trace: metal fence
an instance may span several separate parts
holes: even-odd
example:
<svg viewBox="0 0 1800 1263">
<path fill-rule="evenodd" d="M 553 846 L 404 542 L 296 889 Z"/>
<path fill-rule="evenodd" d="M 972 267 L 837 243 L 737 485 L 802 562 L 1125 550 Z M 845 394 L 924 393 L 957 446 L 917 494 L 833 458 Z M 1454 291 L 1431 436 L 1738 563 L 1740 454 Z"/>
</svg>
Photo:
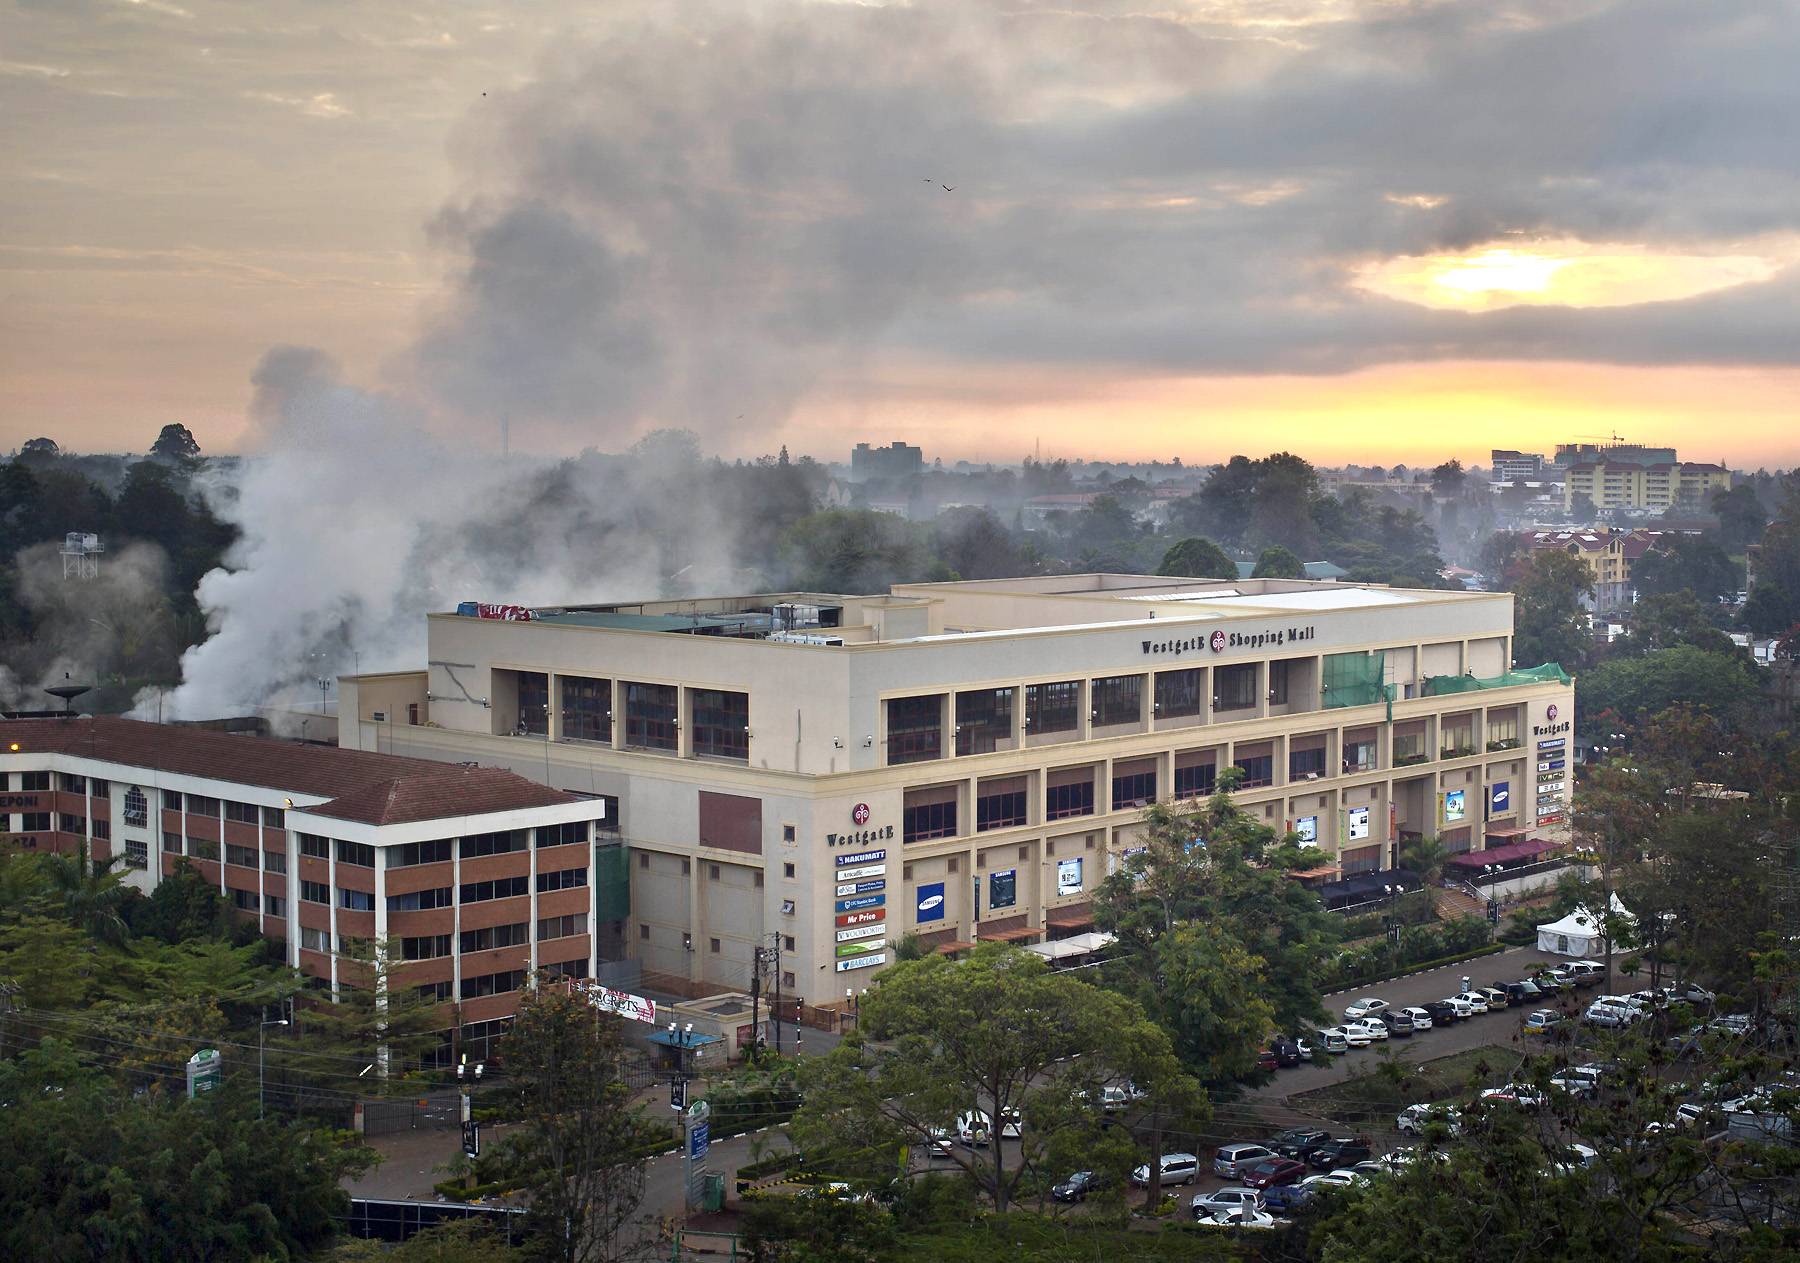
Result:
<svg viewBox="0 0 1800 1263">
<path fill-rule="evenodd" d="M 446 1129 L 459 1127 L 461 1122 L 460 1097 L 456 1091 L 450 1091 L 404 1100 L 372 1100 L 362 1103 L 363 1135 L 376 1136 L 418 1129 Z"/>
<path fill-rule="evenodd" d="M 481 1206 L 401 1200 L 351 1199 L 351 1215 L 341 1221 L 347 1234 L 354 1237 L 402 1243 L 421 1230 L 460 1219 L 481 1219 L 492 1226 L 504 1241 L 511 1243 L 522 1239 L 524 1210 L 515 1207 Z"/>
</svg>

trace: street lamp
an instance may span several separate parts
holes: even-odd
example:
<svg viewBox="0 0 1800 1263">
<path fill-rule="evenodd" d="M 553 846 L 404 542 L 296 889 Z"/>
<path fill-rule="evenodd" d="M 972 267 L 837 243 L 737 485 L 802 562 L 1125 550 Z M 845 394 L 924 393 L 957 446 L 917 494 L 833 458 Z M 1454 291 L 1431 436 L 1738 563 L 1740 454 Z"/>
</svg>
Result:
<svg viewBox="0 0 1800 1263">
<path fill-rule="evenodd" d="M 264 1019 L 259 1021 L 259 1119 L 265 1116 L 265 1041 L 266 1029 L 270 1026 L 287 1027 L 290 1023 L 287 1017 L 276 1019 Z"/>
<path fill-rule="evenodd" d="M 1397 916 L 1397 901 L 1400 894 L 1404 892 L 1404 887 L 1399 884 L 1384 884 L 1382 888 L 1388 902 L 1387 928 L 1390 951 L 1397 961 L 1399 941 L 1399 926 Z"/>
</svg>

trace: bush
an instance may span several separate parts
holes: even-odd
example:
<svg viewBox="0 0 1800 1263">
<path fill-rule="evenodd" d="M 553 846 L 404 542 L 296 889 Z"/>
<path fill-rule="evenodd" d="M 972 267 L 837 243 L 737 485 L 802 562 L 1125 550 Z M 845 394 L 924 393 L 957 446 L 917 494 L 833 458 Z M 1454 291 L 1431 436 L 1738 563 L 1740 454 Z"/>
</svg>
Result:
<svg viewBox="0 0 1800 1263">
<path fill-rule="evenodd" d="M 1320 990 L 1328 992 L 1413 971 L 1435 963 L 1448 963 L 1497 950 L 1489 924 L 1480 917 L 1463 917 L 1446 923 L 1403 927 L 1397 953 L 1384 943 L 1372 943 L 1347 949 L 1328 962 L 1319 981 Z"/>
</svg>

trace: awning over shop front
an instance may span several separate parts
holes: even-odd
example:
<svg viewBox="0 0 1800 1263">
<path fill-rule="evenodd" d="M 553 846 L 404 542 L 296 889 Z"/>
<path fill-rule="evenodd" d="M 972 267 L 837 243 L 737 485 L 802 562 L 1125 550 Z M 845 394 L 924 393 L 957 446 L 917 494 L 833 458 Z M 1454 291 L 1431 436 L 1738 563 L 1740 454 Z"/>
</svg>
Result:
<svg viewBox="0 0 1800 1263">
<path fill-rule="evenodd" d="M 936 944 L 935 951 L 939 954 L 948 956 L 973 949 L 977 944 L 966 941 L 953 939 Z"/>
<path fill-rule="evenodd" d="M 985 930 L 978 931 L 977 937 L 979 941 L 1013 943 L 1037 937 L 1043 932 L 1039 927 L 1022 926 L 1007 929 Z"/>
<path fill-rule="evenodd" d="M 1539 839 L 1526 839 L 1479 851 L 1459 854 L 1448 857 L 1445 861 L 1445 866 L 1469 869 L 1479 869 L 1488 865 L 1507 865 L 1527 862 L 1558 849 L 1557 844 Z"/>
<path fill-rule="evenodd" d="M 1090 927 L 1093 923 L 1092 901 L 1085 901 L 1050 909 L 1046 917 L 1047 927 L 1051 929 L 1069 930 Z"/>
</svg>

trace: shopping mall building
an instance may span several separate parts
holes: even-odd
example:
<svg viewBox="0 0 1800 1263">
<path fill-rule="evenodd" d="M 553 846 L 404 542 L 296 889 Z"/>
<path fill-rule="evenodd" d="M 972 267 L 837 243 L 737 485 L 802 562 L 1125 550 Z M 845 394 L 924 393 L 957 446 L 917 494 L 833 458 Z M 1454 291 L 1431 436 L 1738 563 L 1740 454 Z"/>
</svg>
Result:
<svg viewBox="0 0 1800 1263">
<path fill-rule="evenodd" d="M 363 750 L 504 768 L 563 790 L 599 797 L 624 846 L 630 886 L 595 932 L 600 976 L 700 995 L 748 988 L 757 948 L 780 948 L 764 983 L 820 1003 L 864 983 L 909 932 L 930 946 L 1055 938 L 1089 928 L 1094 889 L 1136 840 L 1145 803 L 1207 796 L 1226 767 L 1244 770 L 1239 801 L 1258 818 L 1315 842 L 1341 876 L 1390 869 L 1402 839 L 1435 835 L 1454 853 L 1559 837 L 1567 812 L 1574 692 L 1560 669 L 1512 670 L 1512 596 L 1279 580 L 1215 581 L 1115 575 L 1080 575 L 899 586 L 883 596 L 788 594 L 529 610 L 474 605 L 429 617 L 426 668 L 342 680 L 339 742 Z"/>
</svg>

